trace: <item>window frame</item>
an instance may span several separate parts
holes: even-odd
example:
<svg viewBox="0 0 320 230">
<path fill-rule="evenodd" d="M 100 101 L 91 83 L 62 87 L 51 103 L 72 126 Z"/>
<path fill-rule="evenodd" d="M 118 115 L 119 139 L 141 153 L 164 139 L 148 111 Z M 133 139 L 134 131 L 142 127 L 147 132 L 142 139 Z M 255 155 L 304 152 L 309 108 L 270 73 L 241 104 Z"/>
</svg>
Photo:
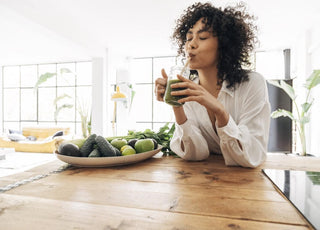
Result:
<svg viewBox="0 0 320 230">
<path fill-rule="evenodd" d="M 81 121 L 79 117 L 77 110 L 79 104 L 77 100 L 77 92 L 80 91 L 81 93 L 81 88 L 86 87 L 90 88 L 92 91 L 92 80 L 90 80 L 90 84 L 84 84 L 78 85 L 77 78 L 76 74 L 74 83 L 67 86 L 59 86 L 58 77 L 59 79 L 58 66 L 69 65 L 69 64 L 74 65 L 74 74 L 78 73 L 77 72 L 77 68 L 82 64 L 89 64 L 91 69 L 92 67 L 92 61 L 88 60 L 81 61 L 75 61 L 61 62 L 47 63 L 27 64 L 15 65 L 11 65 L 1 66 L 2 71 L 2 106 L 2 133 L 8 132 L 8 128 L 9 130 L 11 125 L 14 130 L 21 131 L 24 126 L 46 126 L 50 125 L 57 126 L 66 126 L 70 127 L 73 132 L 77 135 L 81 135 Z M 33 90 L 35 86 L 22 86 L 22 67 L 33 66 L 36 68 L 37 80 L 40 77 L 39 68 L 46 65 L 53 65 L 53 68 L 56 74 L 55 79 L 54 85 L 40 85 L 36 92 L 36 114 L 34 119 L 22 119 L 22 94 L 23 90 Z M 40 119 L 39 112 L 40 103 L 39 100 L 39 90 L 52 89 L 55 91 L 55 97 L 57 97 L 59 89 L 63 89 L 64 87 L 68 87 L 74 90 L 74 94 L 72 100 L 73 107 L 72 108 L 74 116 L 70 119 L 66 120 L 54 119 L 53 115 L 53 119 L 43 120 Z M 18 110 L 19 112 L 18 119 L 6 119 L 5 112 L 6 113 L 4 92 L 9 89 L 16 90 L 19 92 L 19 101 Z M 19 82 L 17 86 L 5 86 L 7 78 L 5 71 L 7 67 L 14 67 L 19 68 Z M 90 72 L 91 76 L 88 76 L 92 78 L 92 70 Z M 91 98 L 89 101 L 91 102 Z"/>
</svg>

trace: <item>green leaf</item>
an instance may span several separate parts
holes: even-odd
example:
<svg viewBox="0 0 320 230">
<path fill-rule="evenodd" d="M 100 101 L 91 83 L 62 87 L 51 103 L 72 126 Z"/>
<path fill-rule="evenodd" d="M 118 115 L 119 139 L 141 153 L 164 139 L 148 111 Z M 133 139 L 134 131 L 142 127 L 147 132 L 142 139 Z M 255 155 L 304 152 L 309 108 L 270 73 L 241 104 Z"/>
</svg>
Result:
<svg viewBox="0 0 320 230">
<path fill-rule="evenodd" d="M 309 116 L 305 116 L 301 118 L 300 121 L 301 124 L 305 124 L 310 122 L 310 117 Z"/>
<path fill-rule="evenodd" d="M 301 105 L 303 112 L 306 113 L 308 112 L 312 105 L 313 101 L 310 103 L 306 102 Z"/>
<path fill-rule="evenodd" d="M 273 118 L 284 117 L 288 117 L 292 120 L 296 120 L 295 119 L 292 113 L 289 111 L 282 109 L 277 109 L 276 111 L 272 112 L 271 117 Z"/>
<path fill-rule="evenodd" d="M 293 100 L 295 100 L 296 97 L 295 92 L 292 86 L 291 86 L 284 81 L 282 80 L 268 80 L 268 81 L 270 84 L 282 89 L 283 90 L 284 90 L 287 95 Z"/>
<path fill-rule="evenodd" d="M 158 134 L 162 134 L 166 132 L 165 131 L 169 129 L 168 125 L 170 124 L 168 123 L 165 124 L 165 125 L 160 128 Z"/>
<path fill-rule="evenodd" d="M 309 90 L 318 85 L 319 83 L 320 85 L 320 70 L 314 70 L 310 76 L 306 81 L 305 87 Z"/>
<path fill-rule="evenodd" d="M 58 101 L 59 101 L 65 98 L 73 98 L 67 94 L 63 94 L 63 95 L 56 97 L 53 103 L 55 105 L 57 105 Z"/>
<path fill-rule="evenodd" d="M 268 80 L 268 84 L 269 82 L 270 84 L 275 86 L 279 88 L 281 88 L 281 87 L 278 80 Z"/>
<path fill-rule="evenodd" d="M 37 90 L 38 86 L 45 82 L 50 78 L 51 78 L 56 75 L 56 73 L 52 73 L 48 72 L 43 74 L 39 77 L 39 78 L 34 87 L 35 90 Z"/>
<path fill-rule="evenodd" d="M 172 135 L 171 136 L 171 138 L 175 130 L 175 123 L 173 123 L 169 131 L 168 130 L 168 134 Z"/>
<path fill-rule="evenodd" d="M 72 73 L 72 71 L 67 68 L 61 68 L 60 71 L 61 74 L 68 73 Z"/>
<path fill-rule="evenodd" d="M 62 109 L 69 108 L 69 109 L 73 107 L 73 105 L 71 104 L 65 104 L 57 108 L 54 114 L 55 120 L 57 120 L 58 115 Z"/>
<path fill-rule="evenodd" d="M 295 100 L 296 97 L 295 92 L 292 86 L 291 86 L 284 81 L 282 80 L 281 79 L 280 84 L 281 88 L 285 91 L 288 96 L 293 100 Z"/>
</svg>

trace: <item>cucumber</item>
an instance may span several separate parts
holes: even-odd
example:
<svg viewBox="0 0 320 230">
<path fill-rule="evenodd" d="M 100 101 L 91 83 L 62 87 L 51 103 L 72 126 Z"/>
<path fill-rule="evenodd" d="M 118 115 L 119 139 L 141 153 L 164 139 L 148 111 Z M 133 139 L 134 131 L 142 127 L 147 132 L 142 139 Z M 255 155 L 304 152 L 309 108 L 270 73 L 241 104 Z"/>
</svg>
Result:
<svg viewBox="0 0 320 230">
<path fill-rule="evenodd" d="M 93 134 L 91 135 L 87 138 L 83 144 L 80 149 L 81 155 L 83 157 L 88 157 L 91 152 L 92 152 L 94 148 L 94 144 L 96 143 L 95 139 L 97 135 L 95 134 Z"/>
<path fill-rule="evenodd" d="M 80 157 L 81 155 L 81 153 L 78 146 L 72 143 L 64 142 L 60 144 L 58 150 L 59 154 L 69 156 Z"/>
<path fill-rule="evenodd" d="M 96 148 L 89 154 L 88 158 L 89 157 L 100 157 L 101 155 L 100 151 Z"/>
<path fill-rule="evenodd" d="M 122 154 L 120 150 L 116 148 L 115 147 L 116 156 L 122 156 Z"/>
<path fill-rule="evenodd" d="M 105 157 L 112 157 L 117 155 L 115 148 L 115 147 L 112 146 L 105 138 L 101 136 L 97 136 L 95 139 L 95 141 L 102 156 Z"/>
</svg>

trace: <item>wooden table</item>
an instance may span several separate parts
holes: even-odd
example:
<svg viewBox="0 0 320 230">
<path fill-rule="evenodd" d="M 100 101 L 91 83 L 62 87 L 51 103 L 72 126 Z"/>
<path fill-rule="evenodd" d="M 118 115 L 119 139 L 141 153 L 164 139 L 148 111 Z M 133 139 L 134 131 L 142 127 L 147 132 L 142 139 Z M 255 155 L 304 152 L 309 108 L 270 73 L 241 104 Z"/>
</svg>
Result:
<svg viewBox="0 0 320 230">
<path fill-rule="evenodd" d="M 17 181 L 16 187 L 0 193 L 0 230 L 23 229 L 102 229 L 106 230 L 117 229 L 148 229 L 175 230 L 230 229 L 234 230 L 243 229 L 311 229 L 307 222 L 291 204 L 274 187 L 261 171 L 262 168 L 291 169 L 320 171 L 320 158 L 290 156 L 279 154 L 271 154 L 261 167 L 254 169 L 238 167 L 226 167 L 223 160 L 222 156 L 212 155 L 208 160 L 200 162 L 187 162 L 179 158 L 158 156 L 136 164 L 132 165 L 109 168 L 88 168 L 70 167 L 61 171 L 66 164 L 58 160 L 22 173 L 0 178 L 0 189 Z"/>
</svg>

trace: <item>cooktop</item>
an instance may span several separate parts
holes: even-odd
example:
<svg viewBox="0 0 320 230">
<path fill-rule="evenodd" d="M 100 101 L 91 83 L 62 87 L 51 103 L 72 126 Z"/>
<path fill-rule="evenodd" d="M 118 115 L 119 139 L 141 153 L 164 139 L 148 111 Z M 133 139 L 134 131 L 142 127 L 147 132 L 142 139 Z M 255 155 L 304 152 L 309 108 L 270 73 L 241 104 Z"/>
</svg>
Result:
<svg viewBox="0 0 320 230">
<path fill-rule="evenodd" d="M 299 211 L 309 222 L 315 229 L 320 229 L 320 172 L 319 172 L 288 170 L 264 169 L 262 171 L 283 194 Z"/>
</svg>

